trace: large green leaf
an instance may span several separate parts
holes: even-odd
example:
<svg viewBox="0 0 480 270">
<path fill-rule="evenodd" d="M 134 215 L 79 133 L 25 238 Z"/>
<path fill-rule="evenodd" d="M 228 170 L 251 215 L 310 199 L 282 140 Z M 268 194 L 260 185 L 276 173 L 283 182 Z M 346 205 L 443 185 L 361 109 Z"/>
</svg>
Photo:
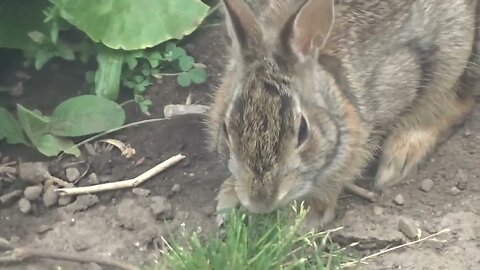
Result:
<svg viewBox="0 0 480 270">
<path fill-rule="evenodd" d="M 0 0 L 0 47 L 26 50 L 30 50 L 36 45 L 29 36 L 35 33 L 48 33 L 48 25 L 43 22 L 44 18 L 43 10 L 48 6 L 48 0 Z"/>
<path fill-rule="evenodd" d="M 58 137 L 51 134 L 45 134 L 37 141 L 35 145 L 39 151 L 43 154 L 48 157 L 57 156 L 60 152 L 65 151 L 65 153 L 71 154 L 76 156 L 80 156 L 80 150 L 74 144 L 70 139 Z"/>
<path fill-rule="evenodd" d="M 40 138 L 44 135 L 48 133 L 50 123 L 48 118 L 26 108 L 19 104 L 17 104 L 17 113 L 20 124 L 32 143 L 36 144 Z"/>
<path fill-rule="evenodd" d="M 8 143 L 13 144 L 22 143 L 26 143 L 26 139 L 19 123 L 10 112 L 3 108 L 0 108 L 0 140 L 6 138 Z"/>
<path fill-rule="evenodd" d="M 209 7 L 200 0 L 77 0 L 52 0 L 61 10 L 62 17 L 86 33 L 93 41 L 100 42 L 114 49 L 122 49 L 131 50 L 152 47 L 172 38 L 179 39 L 195 30 L 207 14 Z"/>
<path fill-rule="evenodd" d="M 58 136 L 71 137 L 82 136 L 105 131 L 119 127 L 125 123 L 125 113 L 121 106 L 112 101 L 96 95 L 82 95 L 66 100 L 56 107 L 51 116 L 51 126 L 50 133 Z"/>
</svg>

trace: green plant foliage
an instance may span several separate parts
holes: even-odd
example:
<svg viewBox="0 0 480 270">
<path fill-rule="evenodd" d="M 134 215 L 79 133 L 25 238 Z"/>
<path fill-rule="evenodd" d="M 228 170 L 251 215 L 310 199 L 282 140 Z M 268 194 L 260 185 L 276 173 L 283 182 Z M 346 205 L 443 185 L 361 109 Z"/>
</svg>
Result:
<svg viewBox="0 0 480 270">
<path fill-rule="evenodd" d="M 120 52 L 105 48 L 105 49 L 100 51 L 97 57 L 98 68 L 95 74 L 95 91 L 96 95 L 112 100 L 117 100 L 119 92 L 120 86 L 120 80 L 122 71 L 123 61 L 123 54 Z"/>
<path fill-rule="evenodd" d="M 177 83 L 182 86 L 185 87 L 189 86 L 193 83 L 198 83 L 196 84 L 202 83 L 206 81 L 206 73 L 205 69 L 197 67 L 194 68 L 189 70 L 178 75 L 177 78 Z"/>
<path fill-rule="evenodd" d="M 21 126 L 27 135 L 30 141 L 35 145 L 36 145 L 42 136 L 48 133 L 49 130 L 50 120 L 49 118 L 38 113 L 30 110 L 19 104 L 17 104 L 17 115 Z"/>
<path fill-rule="evenodd" d="M 78 28 L 85 32 L 93 41 L 100 42 L 113 49 L 133 50 L 152 47 L 170 39 L 180 39 L 185 35 L 190 34 L 202 21 L 210 8 L 200 0 L 101 0 L 52 0 L 61 10 L 62 17 Z"/>
<path fill-rule="evenodd" d="M 119 127 L 125 123 L 125 113 L 121 106 L 114 102 L 96 95 L 82 95 L 66 100 L 56 107 L 51 116 L 51 122 L 50 133 L 59 136 L 70 137 L 83 136 L 101 132 Z"/>
<path fill-rule="evenodd" d="M 39 138 L 35 145 L 39 151 L 46 156 L 52 157 L 57 155 L 63 151 L 63 152 L 77 156 L 80 156 L 80 151 L 74 144 L 71 140 L 67 138 L 63 138 L 49 134 L 45 134 Z"/>
<path fill-rule="evenodd" d="M 19 123 L 14 117 L 14 116 L 5 109 L 0 107 L 0 140 L 6 139 L 9 144 L 26 143 L 26 139 Z"/>
</svg>

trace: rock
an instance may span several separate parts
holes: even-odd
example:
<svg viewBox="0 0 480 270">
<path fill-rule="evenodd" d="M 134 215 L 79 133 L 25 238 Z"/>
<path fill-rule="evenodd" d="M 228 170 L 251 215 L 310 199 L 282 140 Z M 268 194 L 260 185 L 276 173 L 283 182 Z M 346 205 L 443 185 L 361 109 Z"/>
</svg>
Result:
<svg viewBox="0 0 480 270">
<path fill-rule="evenodd" d="M 48 164 L 43 162 L 26 162 L 24 163 L 19 163 L 18 168 L 19 179 L 23 181 L 28 183 L 37 184 L 41 183 L 47 179 L 50 175 L 48 171 Z"/>
<path fill-rule="evenodd" d="M 72 167 L 65 169 L 65 174 L 68 181 L 70 182 L 74 182 L 78 180 L 80 176 L 80 172 L 77 168 L 73 167 Z"/>
<path fill-rule="evenodd" d="M 182 189 L 181 185 L 179 184 L 174 184 L 172 188 L 172 192 L 177 193 L 181 191 Z"/>
<path fill-rule="evenodd" d="M 399 231 L 409 238 L 412 239 L 416 238 L 418 233 L 418 228 L 413 220 L 409 219 L 405 217 L 401 217 L 399 220 Z"/>
<path fill-rule="evenodd" d="M 398 194 L 394 199 L 394 203 L 401 206 L 402 205 L 404 205 L 405 201 L 404 197 L 400 194 Z"/>
<path fill-rule="evenodd" d="M 56 204 L 57 204 L 58 198 L 59 196 L 57 192 L 55 192 L 56 187 L 54 185 L 50 185 L 45 191 L 43 195 L 43 202 L 46 207 L 50 207 Z"/>
<path fill-rule="evenodd" d="M 469 128 L 465 128 L 463 135 L 467 138 L 469 138 L 471 135 L 472 134 L 470 129 Z"/>
<path fill-rule="evenodd" d="M 65 195 L 58 197 L 58 205 L 61 206 L 65 206 L 70 204 L 71 202 L 72 204 L 73 198 L 74 200 L 73 196 Z"/>
<path fill-rule="evenodd" d="M 426 178 L 428 179 L 424 179 L 421 183 L 420 189 L 425 192 L 430 192 L 434 185 L 434 183 L 432 179 Z"/>
<path fill-rule="evenodd" d="M 452 187 L 448 192 L 449 194 L 454 196 L 458 195 L 462 193 L 462 191 L 456 187 Z"/>
<path fill-rule="evenodd" d="M 374 205 L 376 206 L 373 206 L 373 211 L 375 215 L 379 216 L 383 214 L 384 210 L 382 207 L 378 206 Z"/>
<path fill-rule="evenodd" d="M 32 208 L 32 206 L 29 200 L 25 198 L 21 198 L 18 202 L 18 205 L 21 212 L 27 214 L 31 212 Z"/>
<path fill-rule="evenodd" d="M 8 204 L 12 203 L 22 195 L 22 191 L 20 190 L 15 190 L 1 196 L 0 199 L 0 203 L 4 205 L 8 205 Z"/>
<path fill-rule="evenodd" d="M 96 173 L 92 173 L 88 176 L 88 180 L 85 182 L 89 185 L 96 185 L 100 183 L 100 182 Z"/>
<path fill-rule="evenodd" d="M 460 190 L 466 190 L 468 185 L 469 179 L 464 170 L 460 169 L 458 169 L 455 175 L 456 187 Z"/>
<path fill-rule="evenodd" d="M 167 219 L 172 217 L 172 206 L 168 199 L 166 197 L 160 196 L 155 196 L 151 197 L 151 202 L 150 207 L 153 213 L 153 215 L 157 218 L 163 219 Z"/>
<path fill-rule="evenodd" d="M 25 187 L 24 194 L 25 198 L 31 201 L 40 198 L 41 195 L 43 190 L 43 186 L 41 185 L 38 185 L 34 186 L 30 186 L 26 188 Z"/>
<path fill-rule="evenodd" d="M 139 188 L 132 188 L 132 192 L 137 195 L 140 196 L 147 197 L 149 196 L 151 191 L 147 189 Z"/>
<path fill-rule="evenodd" d="M 98 196 L 93 194 L 86 194 L 84 195 L 79 195 L 74 202 L 64 207 L 65 209 L 66 210 L 74 213 L 76 212 L 83 211 L 95 205 L 99 202 Z"/>
</svg>

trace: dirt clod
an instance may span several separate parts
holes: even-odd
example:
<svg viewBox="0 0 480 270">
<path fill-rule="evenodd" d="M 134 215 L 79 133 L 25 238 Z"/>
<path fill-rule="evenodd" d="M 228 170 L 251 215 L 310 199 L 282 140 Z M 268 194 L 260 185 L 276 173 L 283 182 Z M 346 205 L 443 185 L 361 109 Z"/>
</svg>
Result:
<svg viewBox="0 0 480 270">
<path fill-rule="evenodd" d="M 61 206 L 65 206 L 71 203 L 72 203 L 73 199 L 74 199 L 73 196 L 70 196 L 66 195 L 64 196 L 60 196 L 58 199 L 58 205 Z"/>
<path fill-rule="evenodd" d="M 448 190 L 448 193 L 453 196 L 456 196 L 462 193 L 462 192 L 459 188 L 455 187 L 452 187 L 452 188 Z"/>
<path fill-rule="evenodd" d="M 76 200 L 72 203 L 66 206 L 65 208 L 66 210 L 74 213 L 76 212 L 83 211 L 93 206 L 99 202 L 98 196 L 91 194 L 87 194 L 83 195 L 77 196 Z"/>
<path fill-rule="evenodd" d="M 456 186 L 459 190 L 466 190 L 468 186 L 469 179 L 467 175 L 464 170 L 460 169 L 459 168 L 456 172 L 455 176 Z"/>
<path fill-rule="evenodd" d="M 50 176 L 49 172 L 48 171 L 48 164 L 43 162 L 26 162 L 18 164 L 18 168 L 19 178 L 20 179 L 28 183 L 37 184 L 41 183 Z"/>
<path fill-rule="evenodd" d="M 56 187 L 54 185 L 50 185 L 45 191 L 43 195 L 43 202 L 46 207 L 50 207 L 56 204 L 57 204 L 58 198 L 58 194 L 59 193 L 55 192 Z"/>
<path fill-rule="evenodd" d="M 73 182 L 77 181 L 80 176 L 80 172 L 77 168 L 73 167 L 72 167 L 65 169 L 65 174 L 67 179 L 69 182 Z"/>
<path fill-rule="evenodd" d="M 401 206 L 404 205 L 405 201 L 405 200 L 403 196 L 404 195 L 398 194 L 394 199 L 394 201 L 393 199 L 394 203 Z"/>
<path fill-rule="evenodd" d="M 100 183 L 99 179 L 96 173 L 92 173 L 88 176 L 88 180 L 85 182 L 89 185 L 96 185 Z"/>
<path fill-rule="evenodd" d="M 29 200 L 25 198 L 21 198 L 18 202 L 18 205 L 21 212 L 27 214 L 31 212 L 32 208 L 32 206 Z"/>
<path fill-rule="evenodd" d="M 31 201 L 34 200 L 38 199 L 41 196 L 43 189 L 42 185 L 37 185 L 33 186 L 30 186 L 26 188 L 25 187 L 24 194 L 25 198 Z"/>
<path fill-rule="evenodd" d="M 426 179 L 424 179 L 421 183 L 420 189 L 425 192 L 430 192 L 434 185 L 434 183 L 432 179 L 428 178 Z"/>
<path fill-rule="evenodd" d="M 172 217 L 172 206 L 168 199 L 166 197 L 160 196 L 154 196 L 152 197 L 151 198 L 151 202 L 150 207 L 152 211 L 154 216 L 159 219 L 167 219 Z"/>
<path fill-rule="evenodd" d="M 413 220 L 410 219 L 405 217 L 401 217 L 399 220 L 399 230 L 406 236 L 411 239 L 413 239 L 417 236 L 418 230 L 418 228 Z"/>
<path fill-rule="evenodd" d="M 8 205 L 8 204 L 12 203 L 21 196 L 22 192 L 21 190 L 15 190 L 1 196 L 0 199 L 0 203 L 4 205 Z"/>
</svg>

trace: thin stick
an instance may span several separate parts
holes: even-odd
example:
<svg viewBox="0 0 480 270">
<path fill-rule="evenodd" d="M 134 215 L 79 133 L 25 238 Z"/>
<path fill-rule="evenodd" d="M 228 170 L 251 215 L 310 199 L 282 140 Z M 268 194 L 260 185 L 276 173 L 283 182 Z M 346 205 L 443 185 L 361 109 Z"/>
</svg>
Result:
<svg viewBox="0 0 480 270">
<path fill-rule="evenodd" d="M 95 193 L 112 190 L 127 188 L 131 188 L 136 187 L 152 177 L 157 174 L 165 170 L 174 165 L 186 157 L 183 155 L 179 154 L 172 157 L 159 164 L 138 176 L 132 179 L 116 182 L 96 185 L 84 187 L 66 188 L 56 189 L 55 191 L 63 195 L 73 195 Z"/>
<path fill-rule="evenodd" d="M 83 263 L 96 263 L 102 265 L 115 267 L 119 269 L 128 270 L 139 270 L 140 268 L 121 261 L 116 260 L 111 258 L 103 257 L 99 257 L 89 254 L 73 254 L 56 251 L 47 251 L 42 249 L 28 248 L 13 248 L 15 249 L 3 253 L 7 255 L 0 255 L 0 262 L 6 263 L 19 262 L 31 257 L 62 260 Z"/>
<path fill-rule="evenodd" d="M 376 194 L 373 192 L 367 190 L 357 185 L 348 183 L 350 184 L 348 184 L 345 185 L 345 189 L 349 192 L 353 194 L 368 200 L 372 202 L 375 202 L 376 200 Z"/>
<path fill-rule="evenodd" d="M 417 240 L 412 242 L 407 243 L 390 248 L 382 250 L 378 252 L 365 257 L 360 259 L 359 261 L 345 263 L 341 266 L 344 267 L 352 267 L 356 266 L 360 263 L 364 263 L 368 260 L 373 258 L 398 249 L 416 244 L 422 242 L 435 237 L 439 235 L 450 231 L 451 230 L 447 228 L 436 233 Z"/>
</svg>

